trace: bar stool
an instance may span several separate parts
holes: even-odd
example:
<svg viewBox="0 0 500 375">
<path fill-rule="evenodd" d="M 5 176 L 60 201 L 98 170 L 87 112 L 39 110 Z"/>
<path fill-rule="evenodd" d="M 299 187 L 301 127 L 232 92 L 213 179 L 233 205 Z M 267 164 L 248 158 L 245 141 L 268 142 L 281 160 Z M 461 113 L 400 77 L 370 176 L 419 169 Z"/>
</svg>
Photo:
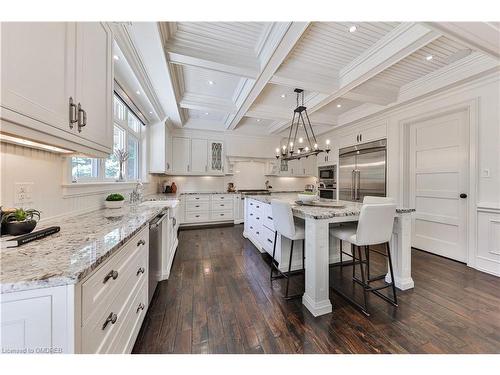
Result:
<svg viewBox="0 0 500 375">
<path fill-rule="evenodd" d="M 392 261 L 390 251 L 389 242 L 391 238 L 396 207 L 395 203 L 372 203 L 370 204 L 363 204 L 359 217 L 357 228 L 345 227 L 331 228 L 330 233 L 341 240 L 351 243 L 351 247 L 353 255 L 353 270 L 357 263 L 360 267 L 361 281 L 353 275 L 353 280 L 362 285 L 363 289 L 364 305 L 358 303 L 344 294 L 345 298 L 358 307 L 368 316 L 370 315 L 367 304 L 367 294 L 371 292 L 381 298 L 397 307 L 397 300 Z M 371 286 L 370 284 L 375 281 L 385 279 L 385 274 L 379 275 L 373 278 L 366 274 L 363 265 L 366 264 L 368 270 L 369 260 L 369 255 L 363 262 L 361 247 L 363 247 L 366 255 L 370 251 L 374 251 L 388 258 L 390 272 L 391 282 L 381 286 Z M 383 289 L 392 287 L 393 298 L 392 300 L 378 291 Z M 377 250 L 368 247 L 375 244 L 385 244 L 386 254 Z M 357 259 L 355 252 L 356 248 L 358 252 Z"/>
<path fill-rule="evenodd" d="M 270 278 L 272 283 L 273 280 L 279 278 L 287 278 L 285 295 L 285 299 L 289 300 L 290 299 L 301 297 L 303 294 L 298 294 L 289 296 L 288 292 L 291 273 L 291 269 L 294 246 L 294 241 L 298 240 L 302 240 L 303 251 L 302 252 L 302 272 L 305 282 L 305 230 L 304 226 L 300 225 L 295 222 L 290 204 L 283 201 L 271 199 L 271 204 L 275 234 L 275 238 L 272 257 Z M 282 236 L 290 239 L 291 243 L 290 254 L 288 262 L 288 272 L 284 273 L 275 265 L 275 257 L 277 238 L 278 233 Z M 279 275 L 274 275 L 275 270 Z"/>
</svg>

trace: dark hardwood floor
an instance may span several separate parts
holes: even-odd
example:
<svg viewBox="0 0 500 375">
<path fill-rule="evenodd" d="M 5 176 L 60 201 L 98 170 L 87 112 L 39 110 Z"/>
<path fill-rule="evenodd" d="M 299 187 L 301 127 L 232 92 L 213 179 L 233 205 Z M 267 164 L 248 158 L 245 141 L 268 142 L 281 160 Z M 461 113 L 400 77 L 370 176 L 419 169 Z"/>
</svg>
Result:
<svg viewBox="0 0 500 375">
<path fill-rule="evenodd" d="M 398 293 L 399 307 L 394 308 L 374 295 L 369 298 L 372 315 L 367 318 L 331 290 L 333 313 L 315 318 L 303 307 L 300 300 L 286 301 L 282 298 L 283 281 L 277 280 L 270 286 L 268 257 L 263 257 L 251 243 L 242 237 L 242 224 L 233 227 L 187 230 L 179 232 L 179 245 L 170 278 L 158 285 L 134 348 L 133 353 L 500 353 L 500 279 L 474 270 L 462 264 L 417 250 L 413 251 L 412 264 L 415 289 Z M 349 279 L 352 271 L 350 267 L 338 268 L 331 268 L 331 283 Z M 377 262 L 372 268 L 374 274 L 384 263 L 383 258 L 377 259 L 372 251 L 371 257 Z M 297 290 L 302 287 L 302 277 L 296 276 L 293 287 Z"/>
</svg>

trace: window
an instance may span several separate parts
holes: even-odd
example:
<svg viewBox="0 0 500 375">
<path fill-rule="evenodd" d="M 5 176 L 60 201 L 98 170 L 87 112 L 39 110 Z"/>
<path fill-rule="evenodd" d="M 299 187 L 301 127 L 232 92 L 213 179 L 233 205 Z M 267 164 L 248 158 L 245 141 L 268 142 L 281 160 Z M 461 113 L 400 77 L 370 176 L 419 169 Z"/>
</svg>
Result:
<svg viewBox="0 0 500 375">
<path fill-rule="evenodd" d="M 114 111 L 113 152 L 107 159 L 100 159 L 80 157 L 75 157 L 71 158 L 71 173 L 73 182 L 82 181 L 114 181 L 119 180 L 120 174 L 120 170 L 119 161 L 115 153 L 118 149 L 128 152 L 128 159 L 124 162 L 123 173 L 124 179 L 130 181 L 137 180 L 140 175 L 140 146 L 142 123 L 137 117 L 122 101 L 116 94 L 115 94 L 113 107 Z"/>
</svg>

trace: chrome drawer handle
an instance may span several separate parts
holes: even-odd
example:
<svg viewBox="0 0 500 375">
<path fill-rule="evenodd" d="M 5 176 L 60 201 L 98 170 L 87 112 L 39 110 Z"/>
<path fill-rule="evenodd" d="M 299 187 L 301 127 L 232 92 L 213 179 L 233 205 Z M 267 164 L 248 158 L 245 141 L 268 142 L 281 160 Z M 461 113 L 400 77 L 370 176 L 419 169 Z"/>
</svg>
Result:
<svg viewBox="0 0 500 375">
<path fill-rule="evenodd" d="M 273 220 L 273 218 L 269 216 L 266 217 L 270 220 Z"/>
<path fill-rule="evenodd" d="M 199 205 L 195 205 L 196 208 L 201 207 Z"/>
<path fill-rule="evenodd" d="M 258 220 L 260 220 L 260 218 L 258 217 L 255 218 Z"/>
<path fill-rule="evenodd" d="M 267 241 L 271 243 L 273 243 L 273 241 L 272 240 L 268 238 Z"/>
<path fill-rule="evenodd" d="M 102 327 L 102 331 L 103 329 L 104 331 L 109 323 L 114 324 L 116 323 L 117 319 L 117 314 L 111 312 L 105 321 Z"/>
<path fill-rule="evenodd" d="M 250 216 L 253 216 L 253 213 L 250 213 Z"/>
<path fill-rule="evenodd" d="M 201 216 L 199 215 L 195 215 L 196 218 L 197 216 L 197 218 Z"/>
<path fill-rule="evenodd" d="M 140 273 L 144 274 L 145 270 L 145 268 L 144 267 L 140 267 L 137 272 L 136 275 L 139 276 L 139 274 L 142 274 Z"/>
<path fill-rule="evenodd" d="M 114 280 L 116 280 L 118 276 L 118 271 L 114 270 L 111 270 L 105 277 L 103 280 L 103 283 L 106 283 L 111 277 Z"/>
<path fill-rule="evenodd" d="M 256 207 L 259 208 L 261 207 L 257 205 Z"/>
<path fill-rule="evenodd" d="M 145 306 L 145 304 L 143 303 L 139 303 L 138 307 L 136 311 L 137 314 L 140 310 L 144 310 Z"/>
<path fill-rule="evenodd" d="M 145 243 L 145 240 L 142 239 L 138 241 L 137 246 L 145 245 L 146 241 Z"/>
<path fill-rule="evenodd" d="M 224 214 L 220 214 L 220 216 L 224 216 Z"/>
<path fill-rule="evenodd" d="M 260 234 L 257 230 L 256 233 L 256 234 Z"/>
<path fill-rule="evenodd" d="M 251 227 L 250 225 L 250 229 L 253 229 L 252 225 Z"/>
</svg>

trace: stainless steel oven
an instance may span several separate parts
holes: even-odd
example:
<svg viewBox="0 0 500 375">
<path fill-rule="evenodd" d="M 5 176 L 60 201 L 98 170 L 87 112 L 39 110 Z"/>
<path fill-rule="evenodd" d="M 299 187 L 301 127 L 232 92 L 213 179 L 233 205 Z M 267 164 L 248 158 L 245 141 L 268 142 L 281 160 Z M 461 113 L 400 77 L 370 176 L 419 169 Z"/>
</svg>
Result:
<svg viewBox="0 0 500 375">
<path fill-rule="evenodd" d="M 319 197 L 323 199 L 336 199 L 336 189 L 334 188 L 319 188 Z"/>
</svg>

